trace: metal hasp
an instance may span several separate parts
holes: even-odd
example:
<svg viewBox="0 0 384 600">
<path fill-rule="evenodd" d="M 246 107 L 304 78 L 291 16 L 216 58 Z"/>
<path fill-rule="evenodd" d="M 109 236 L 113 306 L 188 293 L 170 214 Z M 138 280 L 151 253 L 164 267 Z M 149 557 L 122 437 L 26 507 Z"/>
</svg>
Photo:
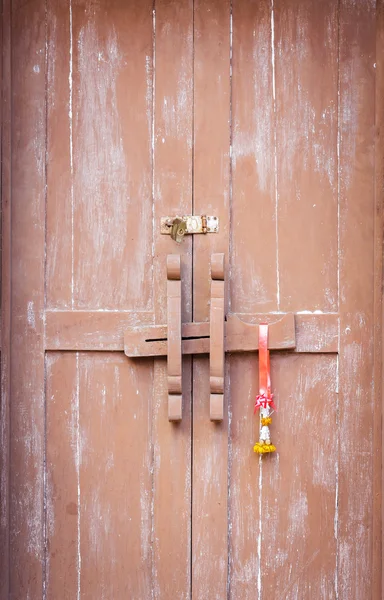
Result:
<svg viewBox="0 0 384 600">
<path fill-rule="evenodd" d="M 194 234 L 198 234 L 217 233 L 219 230 L 219 217 L 202 215 L 201 216 L 189 215 L 185 215 L 183 216 L 167 216 L 161 218 L 160 232 L 164 235 L 171 235 L 172 239 L 178 243 L 181 243 L 185 235 Z"/>
</svg>

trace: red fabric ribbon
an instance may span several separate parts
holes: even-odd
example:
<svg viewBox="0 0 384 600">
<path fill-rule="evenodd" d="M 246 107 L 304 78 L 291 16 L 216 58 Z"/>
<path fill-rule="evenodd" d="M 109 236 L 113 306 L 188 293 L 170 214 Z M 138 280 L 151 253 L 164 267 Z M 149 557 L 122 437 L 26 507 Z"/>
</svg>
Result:
<svg viewBox="0 0 384 600">
<path fill-rule="evenodd" d="M 273 395 L 271 392 L 270 365 L 270 354 L 268 348 L 268 324 L 260 324 L 259 327 L 259 393 L 256 398 L 254 409 L 254 413 L 258 408 L 265 408 L 269 406 L 276 411 L 276 407 L 273 401 Z"/>
</svg>

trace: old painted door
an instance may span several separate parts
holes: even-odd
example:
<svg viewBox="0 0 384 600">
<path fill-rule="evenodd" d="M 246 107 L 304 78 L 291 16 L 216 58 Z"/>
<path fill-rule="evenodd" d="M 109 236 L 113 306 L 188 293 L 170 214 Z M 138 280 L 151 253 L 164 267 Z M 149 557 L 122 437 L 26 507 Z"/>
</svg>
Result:
<svg viewBox="0 0 384 600">
<path fill-rule="evenodd" d="M 3 12 L 3 296 L 2 513 L 1 598 L 62 600 L 233 599 L 380 599 L 380 326 L 380 140 L 378 133 L 381 93 L 380 12 L 373 0 L 154 0 L 62 0 L 4 1 Z M 127 326 L 166 323 L 166 255 L 173 252 L 182 255 L 183 322 L 209 319 L 211 252 L 226 253 L 227 311 L 252 322 L 262 312 L 270 323 L 289 311 L 296 315 L 297 350 L 272 354 L 272 383 L 278 410 L 271 428 L 277 454 L 261 459 L 251 451 L 259 431 L 252 405 L 259 386 L 257 353 L 226 356 L 224 422 L 209 420 L 209 356 L 183 358 L 183 420 L 175 425 L 167 420 L 166 359 L 128 359 L 123 353 L 123 335 Z M 220 218 L 220 233 L 186 237 L 180 245 L 160 233 L 160 217 L 178 214 L 210 214 Z"/>
</svg>

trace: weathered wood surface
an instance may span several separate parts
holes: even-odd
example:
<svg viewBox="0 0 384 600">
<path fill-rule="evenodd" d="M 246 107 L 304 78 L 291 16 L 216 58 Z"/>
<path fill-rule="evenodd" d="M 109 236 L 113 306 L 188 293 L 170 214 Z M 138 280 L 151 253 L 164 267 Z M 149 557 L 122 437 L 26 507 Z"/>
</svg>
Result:
<svg viewBox="0 0 384 600">
<path fill-rule="evenodd" d="M 20 598 L 126 598 L 187 599 L 342 598 L 381 597 L 380 384 L 382 201 L 382 2 L 272 0 L 192 0 L 48 2 L 3 2 L 2 199 L 3 220 L 1 478 L 0 596 Z M 225 403 L 222 423 L 209 420 L 209 365 L 207 357 L 182 357 L 183 420 L 177 425 L 168 422 L 167 401 L 167 355 L 167 254 L 182 255 L 182 353 L 209 353 L 210 255 L 216 251 L 226 255 L 226 334 Z M 256 327 L 260 320 L 276 321 L 288 313 L 295 313 L 295 350 L 291 324 L 283 352 L 271 355 L 272 385 L 278 410 L 270 430 L 278 453 L 263 461 L 251 452 L 258 433 L 253 407 L 258 377 L 257 340 L 245 331 L 228 336 L 231 326 L 248 329 L 237 317 Z M 161 216 L 193 213 L 216 215 L 221 221 L 219 234 L 190 236 L 179 246 L 160 232 Z M 133 327 L 159 340 L 155 359 L 126 359 Z"/>
<path fill-rule="evenodd" d="M 227 270 L 229 252 L 228 241 L 230 221 L 230 0 L 194 0 L 194 142 L 193 151 L 194 211 L 198 214 L 208 213 L 217 216 L 220 222 L 219 234 L 194 237 L 193 276 L 193 321 L 204 321 L 209 319 L 210 279 L 210 258 L 213 253 L 225 253 Z M 227 525 L 228 521 L 228 404 L 224 403 L 224 419 L 217 424 L 209 420 L 209 365 L 207 359 L 195 357 L 193 361 L 193 416 L 192 445 L 193 449 L 192 510 L 192 594 L 193 600 L 202 600 L 206 598 L 225 598 L 227 593 L 228 565 Z"/>
<path fill-rule="evenodd" d="M 356 598 L 372 593 L 373 579 L 373 480 L 378 475 L 373 472 L 374 390 L 373 382 L 374 302 L 374 260 L 375 178 L 375 149 L 374 138 L 375 126 L 376 26 L 376 2 L 352 3 L 342 0 L 340 4 L 340 46 L 339 50 L 340 88 L 340 158 L 339 162 L 340 248 L 339 274 L 340 278 L 340 348 L 338 410 L 338 454 L 339 492 L 337 502 L 337 582 L 340 592 L 346 597 Z M 365 451 L 356 454 L 356 441 Z"/>
<path fill-rule="evenodd" d="M 11 285 L 12 254 L 11 245 L 11 145 L 11 108 L 12 98 L 11 75 L 11 1 L 2 2 L 2 22 L 1 26 L 2 58 L 1 63 L 2 85 L 1 114 L 1 262 L 1 380 L 0 439 L 0 546 L 2 550 L 0 554 L 0 597 L 8 598 L 10 579 L 10 543 L 9 535 L 11 526 L 10 521 L 10 447 L 11 425 L 10 421 L 11 405 L 11 391 L 10 387 L 11 367 L 11 330 L 12 308 Z"/>
<path fill-rule="evenodd" d="M 88 311 L 46 311 L 45 349 L 50 350 L 93 350 L 124 351 L 129 356 L 167 356 L 167 327 L 163 325 L 151 325 L 153 318 L 152 313 L 144 313 Z M 325 353 L 338 351 L 338 314 L 313 315 L 303 314 L 287 316 L 275 314 L 261 314 L 254 315 L 241 315 L 241 319 L 236 315 L 228 315 L 225 325 L 225 352 L 256 351 L 258 346 L 258 323 L 264 321 L 271 322 L 269 349 L 293 349 L 297 352 L 310 352 Z M 210 331 L 209 322 L 182 323 L 182 354 L 209 354 L 209 339 Z M 161 340 L 146 342 L 144 340 Z M 295 324 L 291 323 L 294 317 Z"/>
<path fill-rule="evenodd" d="M 44 445 L 45 382 L 44 361 L 44 289 L 45 189 L 46 159 L 45 152 L 46 130 L 45 110 L 46 56 L 45 8 L 42 2 L 25 3 L 13 1 L 8 14 L 8 3 L 5 4 L 10 23 L 11 43 L 11 70 L 10 75 L 11 95 L 6 98 L 12 102 L 10 139 L 11 195 L 5 197 L 5 209 L 10 202 L 12 231 L 6 254 L 10 253 L 11 272 L 7 273 L 10 289 L 11 314 L 8 353 L 9 366 L 10 432 L 8 443 L 9 457 L 9 501 L 7 517 L 9 521 L 9 550 L 9 571 L 0 577 L 7 578 L 9 584 L 8 595 L 18 598 L 40 598 L 44 582 Z"/>
<path fill-rule="evenodd" d="M 170 214 L 193 214 L 191 153 L 193 133 L 193 0 L 156 0 L 155 4 L 153 39 L 154 43 L 153 136 L 153 280 L 149 283 L 153 299 L 155 324 L 166 323 L 166 305 L 167 278 L 165 257 L 171 253 L 181 254 L 182 282 L 182 322 L 190 321 L 192 317 L 192 300 L 190 295 L 192 275 L 192 239 L 185 239 L 180 247 L 168 236 L 160 235 L 160 218 Z M 184 360 L 182 373 L 183 387 L 183 420 L 176 425 L 168 422 L 167 401 L 168 397 L 166 360 L 160 358 L 154 362 L 154 392 L 152 408 L 153 480 L 153 510 L 153 596 L 158 600 L 173 598 L 187 599 L 190 595 L 191 585 L 191 434 L 191 359 Z"/>
<path fill-rule="evenodd" d="M 182 304 L 181 295 L 181 274 L 180 255 L 167 255 L 167 364 L 168 400 L 168 419 L 171 421 L 179 421 L 182 417 L 182 359 L 181 308 Z"/>
</svg>

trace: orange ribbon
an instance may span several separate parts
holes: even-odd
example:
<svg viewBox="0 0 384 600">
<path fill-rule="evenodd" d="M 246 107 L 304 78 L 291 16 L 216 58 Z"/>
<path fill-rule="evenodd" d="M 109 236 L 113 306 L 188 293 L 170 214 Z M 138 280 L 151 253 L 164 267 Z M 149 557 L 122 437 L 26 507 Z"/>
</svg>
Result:
<svg viewBox="0 0 384 600">
<path fill-rule="evenodd" d="M 270 354 L 268 348 L 268 324 L 260 324 L 259 327 L 259 393 L 255 400 L 254 413 L 259 408 L 265 408 L 269 406 L 276 411 L 276 407 L 273 401 L 273 395 L 271 392 L 270 365 Z"/>
</svg>

